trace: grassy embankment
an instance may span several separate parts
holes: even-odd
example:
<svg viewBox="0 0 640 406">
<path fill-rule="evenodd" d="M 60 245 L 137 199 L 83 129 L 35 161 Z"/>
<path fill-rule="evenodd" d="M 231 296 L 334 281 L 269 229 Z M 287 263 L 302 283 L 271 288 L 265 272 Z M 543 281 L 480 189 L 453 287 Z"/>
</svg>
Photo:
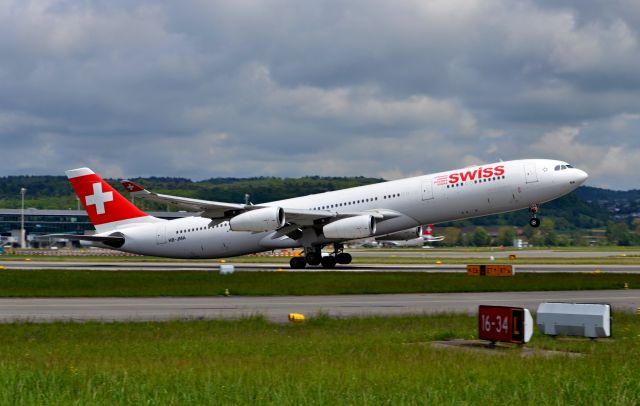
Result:
<svg viewBox="0 0 640 406">
<path fill-rule="evenodd" d="M 0 297 L 143 297 L 166 296 L 211 296 L 222 295 L 227 288 L 234 295 L 260 296 L 405 293 L 504 291 L 584 290 L 601 289 L 622 289 L 626 282 L 630 288 L 640 288 L 640 274 L 622 274 L 608 273 L 594 274 L 580 273 L 518 274 L 513 277 L 471 277 L 461 273 L 363 272 L 237 272 L 231 275 L 222 275 L 217 272 L 180 271 L 172 272 L 137 271 L 21 270 L 0 270 Z"/>
<path fill-rule="evenodd" d="M 481 351 L 432 347 L 429 341 L 453 338 L 476 338 L 477 322 L 474 317 L 459 315 L 331 320 L 321 316 L 302 325 L 275 325 L 258 318 L 235 321 L 145 323 L 25 324 L 0 325 L 0 404 L 275 404 L 279 405 L 404 404 L 481 404 L 485 405 L 596 404 L 634 405 L 640 404 L 640 370 L 636 367 L 640 354 L 640 324 L 636 315 L 614 314 L 614 339 L 592 341 L 585 339 L 553 339 L 535 334 L 528 347 L 580 353 L 581 357 L 535 355 L 522 357 L 519 349 Z"/>
</svg>

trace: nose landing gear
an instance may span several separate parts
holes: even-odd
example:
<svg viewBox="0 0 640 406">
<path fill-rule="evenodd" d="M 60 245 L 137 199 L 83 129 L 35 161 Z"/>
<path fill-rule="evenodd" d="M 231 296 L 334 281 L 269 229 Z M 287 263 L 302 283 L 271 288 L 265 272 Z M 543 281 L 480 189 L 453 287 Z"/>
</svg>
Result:
<svg viewBox="0 0 640 406">
<path fill-rule="evenodd" d="M 539 208 L 537 204 L 532 204 L 529 209 L 529 213 L 530 212 L 532 216 L 529 221 L 529 223 L 531 227 L 536 228 L 540 226 L 540 219 L 537 218 L 537 214 L 539 210 Z"/>
</svg>

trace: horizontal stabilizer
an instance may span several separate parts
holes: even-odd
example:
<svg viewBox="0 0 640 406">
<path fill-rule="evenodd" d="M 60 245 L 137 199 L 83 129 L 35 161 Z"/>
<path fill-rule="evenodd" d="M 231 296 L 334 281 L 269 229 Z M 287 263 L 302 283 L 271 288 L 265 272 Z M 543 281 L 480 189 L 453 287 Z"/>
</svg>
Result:
<svg viewBox="0 0 640 406">
<path fill-rule="evenodd" d="M 125 238 L 122 236 L 114 235 L 106 236 L 84 235 L 62 234 L 50 234 L 43 237 L 65 239 L 73 241 L 88 241 L 93 242 L 102 243 L 110 247 L 117 248 L 124 246 Z"/>
</svg>

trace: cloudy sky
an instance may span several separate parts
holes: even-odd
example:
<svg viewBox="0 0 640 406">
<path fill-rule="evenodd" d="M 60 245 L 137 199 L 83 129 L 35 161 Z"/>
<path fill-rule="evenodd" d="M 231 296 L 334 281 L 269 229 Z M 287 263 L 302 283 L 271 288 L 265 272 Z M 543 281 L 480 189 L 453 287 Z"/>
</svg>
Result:
<svg viewBox="0 0 640 406">
<path fill-rule="evenodd" d="M 85 165 L 108 177 L 177 176 L 198 179 L 222 176 L 360 175 L 393 178 L 500 160 L 539 157 L 563 159 L 590 172 L 589 185 L 624 190 L 640 187 L 640 3 L 636 0 L 607 1 L 521 0 L 311 1 L 289 0 L 170 1 L 90 0 L 52 1 L 0 0 L 0 176 L 23 174 L 62 174 L 64 170 Z"/>
</svg>

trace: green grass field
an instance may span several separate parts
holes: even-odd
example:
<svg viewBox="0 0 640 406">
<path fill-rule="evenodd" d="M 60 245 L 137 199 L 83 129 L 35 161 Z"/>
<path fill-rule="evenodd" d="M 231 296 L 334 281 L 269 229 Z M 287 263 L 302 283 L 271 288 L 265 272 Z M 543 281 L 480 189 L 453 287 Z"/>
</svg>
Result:
<svg viewBox="0 0 640 406">
<path fill-rule="evenodd" d="M 136 404 L 368 405 L 432 405 L 469 404 L 498 405 L 585 404 L 636 405 L 640 403 L 640 326 L 638 315 L 614 314 L 614 338 L 605 340 L 557 339 L 535 335 L 528 347 L 578 353 L 581 357 L 535 355 L 524 358 L 518 348 L 501 351 L 432 348 L 430 341 L 454 338 L 472 339 L 477 336 L 476 317 L 458 315 L 332 320 L 321 316 L 301 325 L 271 324 L 260 318 L 232 321 L 145 323 L 94 323 L 12 324 L 0 325 L 0 405 L 59 404 L 97 405 Z"/>
<path fill-rule="evenodd" d="M 626 282 L 630 288 L 640 288 L 640 274 L 592 273 L 523 273 L 510 277 L 472 277 L 462 273 L 378 272 L 239 272 L 229 275 L 222 275 L 217 272 L 182 271 L 178 272 L 130 271 L 31 270 L 0 270 L 0 297 L 141 297 L 164 296 L 209 296 L 222 295 L 227 288 L 234 295 L 263 296 L 401 293 L 513 291 L 622 289 Z"/>
</svg>

